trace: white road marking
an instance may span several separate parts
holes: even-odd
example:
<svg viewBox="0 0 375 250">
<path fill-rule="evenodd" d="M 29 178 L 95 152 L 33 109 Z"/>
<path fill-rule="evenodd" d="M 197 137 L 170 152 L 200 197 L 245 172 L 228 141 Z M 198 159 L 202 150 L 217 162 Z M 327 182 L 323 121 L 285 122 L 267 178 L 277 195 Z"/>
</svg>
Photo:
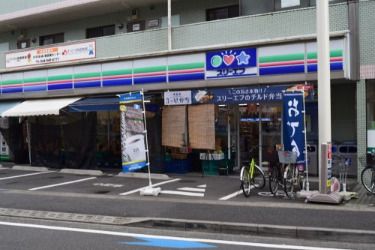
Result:
<svg viewBox="0 0 375 250">
<path fill-rule="evenodd" d="M 89 177 L 91 178 L 86 178 L 73 181 L 60 183 L 56 184 L 49 185 L 45 186 L 37 187 L 29 189 L 29 191 L 33 191 L 37 190 L 50 188 L 53 187 L 67 185 L 75 183 L 82 182 L 98 178 L 96 177 Z"/>
<path fill-rule="evenodd" d="M 164 194 L 171 194 L 178 195 L 189 196 L 200 197 L 204 197 L 204 194 L 202 193 L 186 192 L 179 191 L 167 190 L 162 190 L 161 193 Z"/>
<path fill-rule="evenodd" d="M 116 188 L 123 187 L 123 185 L 121 184 L 105 183 L 94 183 L 93 186 L 98 186 L 107 187 L 111 187 Z"/>
<path fill-rule="evenodd" d="M 192 188 L 188 187 L 184 187 L 182 188 L 178 188 L 178 190 L 192 192 L 205 192 L 205 189 L 199 188 Z"/>
<path fill-rule="evenodd" d="M 56 171 L 48 171 L 46 172 L 40 172 L 27 174 L 14 176 L 0 178 L 0 180 L 4 180 L 18 178 L 30 176 L 44 174 L 50 173 L 54 173 Z"/>
<path fill-rule="evenodd" d="M 237 191 L 233 193 L 226 196 L 220 198 L 219 200 L 228 200 L 237 196 L 242 193 L 242 190 L 238 190 L 240 191 Z"/>
<path fill-rule="evenodd" d="M 0 221 L 0 225 L 17 227 L 32 228 L 51 230 L 60 231 L 77 232 L 82 233 L 97 234 L 106 235 L 127 237 L 161 239 L 183 241 L 196 242 L 216 244 L 227 245 L 234 246 L 232 245 L 241 246 L 247 246 L 267 248 L 283 249 L 298 250 L 343 250 L 345 249 L 331 248 L 316 247 L 302 246 L 293 245 L 275 244 L 259 243 L 253 242 L 229 241 L 208 239 L 196 238 L 188 238 L 168 236 L 153 235 L 130 233 L 120 232 L 100 230 L 77 228 L 55 226 L 51 226 L 36 224 L 20 223 L 6 222 Z"/>
<path fill-rule="evenodd" d="M 199 188 L 206 188 L 208 186 L 205 184 L 203 185 L 196 186 Z"/>
<path fill-rule="evenodd" d="M 178 179 L 174 179 L 158 183 L 151 185 L 153 187 L 161 186 L 162 185 L 173 182 L 179 181 L 182 179 L 176 178 Z M 143 189 L 148 187 L 149 186 L 144 186 L 146 187 L 143 187 L 133 190 L 126 192 L 118 194 L 121 195 L 125 195 L 123 196 L 131 194 L 138 192 Z"/>
</svg>

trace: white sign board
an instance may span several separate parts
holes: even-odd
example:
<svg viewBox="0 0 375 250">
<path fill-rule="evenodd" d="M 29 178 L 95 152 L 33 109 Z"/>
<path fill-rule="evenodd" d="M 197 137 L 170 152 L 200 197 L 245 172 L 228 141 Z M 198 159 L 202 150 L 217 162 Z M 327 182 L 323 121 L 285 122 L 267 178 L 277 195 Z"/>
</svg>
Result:
<svg viewBox="0 0 375 250">
<path fill-rule="evenodd" d="M 95 41 L 89 41 L 91 42 L 68 44 L 70 45 L 65 45 L 49 47 L 44 47 L 16 52 L 6 53 L 6 68 L 22 67 L 27 66 L 33 66 L 37 65 L 55 63 L 95 58 L 96 56 L 96 50 Z"/>
<path fill-rule="evenodd" d="M 164 92 L 164 105 L 188 105 L 192 103 L 191 91 L 175 91 L 171 92 Z"/>
<path fill-rule="evenodd" d="M 286 8 L 290 7 L 299 6 L 300 4 L 300 0 L 281 0 L 281 8 Z"/>
</svg>

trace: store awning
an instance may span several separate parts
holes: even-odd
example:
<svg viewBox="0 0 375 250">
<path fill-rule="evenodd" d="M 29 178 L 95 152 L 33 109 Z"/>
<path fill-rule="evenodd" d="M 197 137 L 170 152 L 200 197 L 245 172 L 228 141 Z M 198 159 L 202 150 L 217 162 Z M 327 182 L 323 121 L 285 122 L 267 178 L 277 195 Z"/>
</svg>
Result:
<svg viewBox="0 0 375 250">
<path fill-rule="evenodd" d="M 16 101 L 14 102 L 1 102 L 0 105 L 0 115 L 1 117 L 3 113 L 8 110 L 21 103 L 20 101 Z"/>
<path fill-rule="evenodd" d="M 88 98 L 82 99 L 69 105 L 69 112 L 86 112 L 105 111 L 118 111 L 119 109 L 119 98 L 117 97 L 90 97 L 92 98 Z"/>
<path fill-rule="evenodd" d="M 59 115 L 60 109 L 61 109 L 81 99 L 79 96 L 74 98 L 63 98 L 51 99 L 35 100 L 31 100 L 25 101 L 7 110 L 0 115 L 3 117 L 20 117 L 29 116 L 52 115 Z"/>
</svg>

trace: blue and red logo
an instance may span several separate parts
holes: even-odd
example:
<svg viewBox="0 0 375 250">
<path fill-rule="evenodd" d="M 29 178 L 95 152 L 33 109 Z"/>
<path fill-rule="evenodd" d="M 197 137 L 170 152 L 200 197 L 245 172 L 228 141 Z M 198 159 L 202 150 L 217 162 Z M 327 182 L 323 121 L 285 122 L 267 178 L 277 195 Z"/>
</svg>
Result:
<svg viewBox="0 0 375 250">
<path fill-rule="evenodd" d="M 206 52 L 206 70 L 234 69 L 241 68 L 257 67 L 256 48 L 244 48 L 242 49 L 234 49 L 218 51 L 210 52 Z"/>
</svg>

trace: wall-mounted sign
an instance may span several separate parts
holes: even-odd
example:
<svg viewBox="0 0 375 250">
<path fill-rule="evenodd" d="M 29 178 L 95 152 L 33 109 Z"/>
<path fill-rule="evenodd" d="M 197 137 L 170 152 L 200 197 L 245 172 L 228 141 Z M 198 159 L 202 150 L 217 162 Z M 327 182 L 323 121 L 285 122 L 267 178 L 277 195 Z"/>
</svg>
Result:
<svg viewBox="0 0 375 250">
<path fill-rule="evenodd" d="M 6 68 L 20 67 L 29 66 L 33 66 L 43 64 L 55 63 L 71 61 L 94 58 L 96 57 L 96 52 L 95 41 L 88 42 L 82 43 L 77 43 L 66 45 L 50 47 L 43 47 L 35 49 L 26 50 L 19 52 L 13 52 L 6 54 Z"/>
<path fill-rule="evenodd" d="M 252 103 L 264 102 L 277 101 L 281 101 L 282 99 L 283 92 L 286 88 L 286 86 L 258 86 L 254 87 L 230 88 L 213 89 L 205 90 L 192 90 L 192 100 L 193 104 L 211 103 L 218 104 L 229 104 Z"/>
<path fill-rule="evenodd" d="M 191 91 L 172 91 L 170 92 L 164 92 L 164 105 L 187 105 L 192 103 L 192 98 Z"/>
<path fill-rule="evenodd" d="M 256 48 L 243 48 L 241 49 L 231 49 L 218 51 L 208 52 L 206 54 L 206 75 L 207 79 L 220 78 L 237 77 L 248 76 L 257 74 L 257 55 Z"/>
</svg>

